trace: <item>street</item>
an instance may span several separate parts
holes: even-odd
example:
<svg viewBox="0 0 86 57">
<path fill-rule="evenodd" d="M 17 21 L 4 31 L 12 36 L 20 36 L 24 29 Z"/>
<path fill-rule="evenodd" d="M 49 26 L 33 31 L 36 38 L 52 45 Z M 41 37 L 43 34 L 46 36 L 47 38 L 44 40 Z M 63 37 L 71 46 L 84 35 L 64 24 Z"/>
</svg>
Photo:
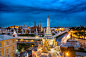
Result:
<svg viewBox="0 0 86 57">
<path fill-rule="evenodd" d="M 57 38 L 56 37 L 56 42 L 58 39 L 57 45 L 61 45 L 61 42 L 62 38 L 66 36 L 67 35 L 69 34 L 67 33 L 63 35 Z"/>
<path fill-rule="evenodd" d="M 26 51 L 20 54 L 20 57 L 24 57 L 27 56 L 27 52 L 29 56 L 30 55 L 32 54 L 32 53 L 31 49 L 29 52 L 29 50 L 27 51 Z"/>
</svg>

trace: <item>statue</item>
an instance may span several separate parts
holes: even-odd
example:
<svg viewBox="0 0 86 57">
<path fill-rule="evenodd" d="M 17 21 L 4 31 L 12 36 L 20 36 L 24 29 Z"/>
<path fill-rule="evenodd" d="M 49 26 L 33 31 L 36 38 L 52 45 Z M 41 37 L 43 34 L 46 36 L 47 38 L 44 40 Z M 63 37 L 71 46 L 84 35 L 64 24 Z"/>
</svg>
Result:
<svg viewBox="0 0 86 57">
<path fill-rule="evenodd" d="M 51 48 L 49 44 L 48 43 L 47 39 L 46 38 L 42 48 L 43 49 L 42 52 L 46 52 L 50 51 L 50 47 Z"/>
</svg>

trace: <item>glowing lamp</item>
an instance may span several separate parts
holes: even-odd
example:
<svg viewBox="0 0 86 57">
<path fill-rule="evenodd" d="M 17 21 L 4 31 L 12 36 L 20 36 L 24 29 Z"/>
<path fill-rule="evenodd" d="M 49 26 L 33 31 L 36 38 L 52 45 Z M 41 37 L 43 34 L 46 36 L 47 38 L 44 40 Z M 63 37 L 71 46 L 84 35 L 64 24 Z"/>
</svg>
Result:
<svg viewBox="0 0 86 57">
<path fill-rule="evenodd" d="M 30 41 L 33 42 L 33 40 Z"/>
<path fill-rule="evenodd" d="M 17 39 L 16 41 L 18 41 Z"/>
<path fill-rule="evenodd" d="M 68 56 L 68 53 L 65 54 Z"/>
</svg>

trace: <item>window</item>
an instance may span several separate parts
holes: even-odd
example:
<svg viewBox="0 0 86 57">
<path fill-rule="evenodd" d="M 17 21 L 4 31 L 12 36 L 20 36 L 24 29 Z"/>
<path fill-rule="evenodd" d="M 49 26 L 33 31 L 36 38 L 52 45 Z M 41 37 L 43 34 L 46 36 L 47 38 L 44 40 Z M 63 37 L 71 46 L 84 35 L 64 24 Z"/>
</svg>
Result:
<svg viewBox="0 0 86 57">
<path fill-rule="evenodd" d="M 2 47 L 2 43 L 0 43 L 0 47 Z"/>
<path fill-rule="evenodd" d="M 7 49 L 7 53 L 9 53 L 9 49 Z"/>
<path fill-rule="evenodd" d="M 9 45 L 9 42 L 7 40 L 7 45 Z"/>
<path fill-rule="evenodd" d="M 13 42 L 14 44 L 14 39 Z"/>
<path fill-rule="evenodd" d="M 8 57 L 10 57 L 9 54 Z"/>
<path fill-rule="evenodd" d="M 15 53 L 12 54 L 15 55 Z"/>
<path fill-rule="evenodd" d="M 0 51 L 0 56 L 2 56 L 2 51 Z"/>
<path fill-rule="evenodd" d="M 15 49 L 14 45 L 13 47 L 13 51 Z"/>
</svg>

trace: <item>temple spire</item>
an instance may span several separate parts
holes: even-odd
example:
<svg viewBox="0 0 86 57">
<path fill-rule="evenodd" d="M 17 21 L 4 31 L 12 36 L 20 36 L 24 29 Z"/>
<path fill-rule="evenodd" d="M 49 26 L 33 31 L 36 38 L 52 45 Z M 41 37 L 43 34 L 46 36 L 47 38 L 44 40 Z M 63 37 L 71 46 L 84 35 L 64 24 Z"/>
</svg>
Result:
<svg viewBox="0 0 86 57">
<path fill-rule="evenodd" d="M 49 18 L 47 18 L 47 27 L 45 36 L 49 36 L 52 37 L 50 26 Z"/>
<path fill-rule="evenodd" d="M 25 24 L 24 25 L 25 27 Z"/>
<path fill-rule="evenodd" d="M 38 27 L 39 29 L 39 25 L 38 23 Z"/>
<path fill-rule="evenodd" d="M 43 43 L 44 45 L 45 39 L 46 39 L 51 47 L 52 49 L 54 42 L 54 37 L 53 39 L 50 27 L 49 16 L 47 19 L 47 24 L 46 33 L 44 34 Z"/>
<path fill-rule="evenodd" d="M 49 19 L 49 15 L 48 14 L 47 23 L 47 27 L 50 27 Z"/>
<path fill-rule="evenodd" d="M 40 24 L 40 29 L 41 27 L 41 22 Z"/>
<path fill-rule="evenodd" d="M 36 27 L 36 35 L 38 35 L 38 32 Z"/>
<path fill-rule="evenodd" d="M 42 33 L 43 31 L 42 24 L 40 22 L 40 27 Z"/>
<path fill-rule="evenodd" d="M 36 27 L 36 20 L 34 23 L 35 29 Z"/>
<path fill-rule="evenodd" d="M 49 14 L 48 17 L 49 19 Z"/>
<path fill-rule="evenodd" d="M 45 38 L 48 38 L 46 39 L 52 38 L 52 36 L 51 32 L 49 19 L 49 15 L 48 14 L 47 23 L 47 27 L 45 35 L 44 39 Z"/>
</svg>

